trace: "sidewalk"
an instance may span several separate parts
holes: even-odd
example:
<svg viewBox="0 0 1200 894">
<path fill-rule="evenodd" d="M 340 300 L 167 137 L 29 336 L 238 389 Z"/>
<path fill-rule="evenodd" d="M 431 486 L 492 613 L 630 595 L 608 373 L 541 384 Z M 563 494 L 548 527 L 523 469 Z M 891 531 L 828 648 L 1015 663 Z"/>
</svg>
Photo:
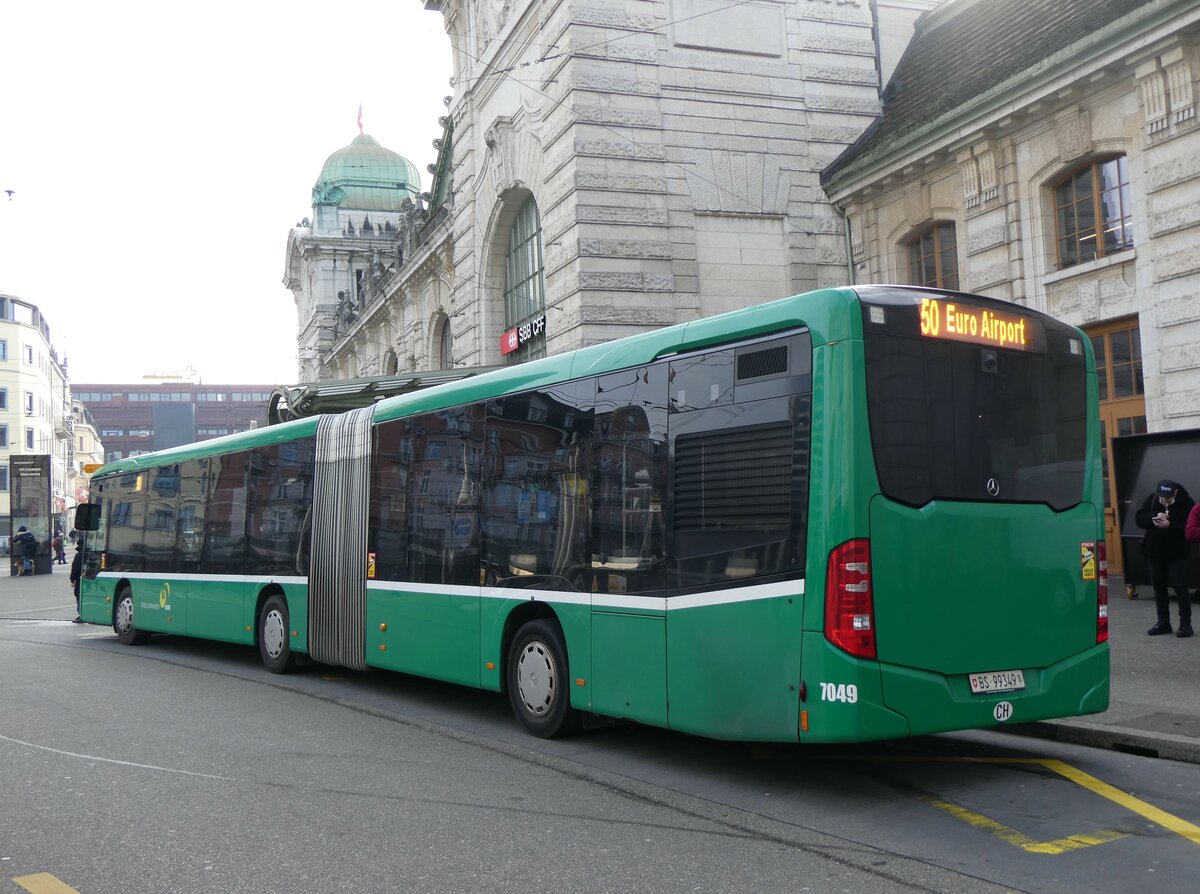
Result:
<svg viewBox="0 0 1200 894">
<path fill-rule="evenodd" d="M 1149 637 L 1145 632 L 1157 620 L 1151 587 L 1141 586 L 1138 600 L 1127 599 L 1124 581 L 1120 577 L 1110 579 L 1111 701 L 1106 713 L 1079 718 L 1037 722 L 1005 728 L 1008 732 L 1200 764 L 1200 636 L 1182 640 L 1172 635 Z M 76 613 L 69 581 L 69 566 L 55 564 L 53 575 L 0 578 L 0 620 L 49 619 L 69 621 Z M 1200 604 L 1194 604 L 1194 623 L 1200 628 Z M 1172 602 L 1172 625 L 1177 626 L 1177 606 Z"/>
<path fill-rule="evenodd" d="M 1127 599 L 1125 582 L 1119 577 L 1110 579 L 1111 696 L 1109 709 L 1102 714 L 1014 726 L 1010 732 L 1200 764 L 1200 636 L 1184 639 L 1169 635 L 1150 637 L 1145 632 L 1157 621 L 1153 591 L 1149 584 L 1139 587 L 1139 599 Z M 1171 605 L 1171 626 L 1178 628 L 1177 606 L 1173 599 Z M 1200 604 L 1193 604 L 1193 625 L 1200 623 Z"/>
</svg>

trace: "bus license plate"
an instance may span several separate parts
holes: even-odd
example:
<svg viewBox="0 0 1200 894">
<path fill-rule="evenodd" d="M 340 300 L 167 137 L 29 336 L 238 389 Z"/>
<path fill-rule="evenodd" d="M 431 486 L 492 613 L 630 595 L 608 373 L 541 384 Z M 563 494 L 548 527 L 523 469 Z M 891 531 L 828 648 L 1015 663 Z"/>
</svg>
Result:
<svg viewBox="0 0 1200 894">
<path fill-rule="evenodd" d="M 1025 689 L 1025 683 L 1022 669 L 1006 671 L 969 674 L 970 687 L 973 694 L 983 694 L 1021 690 Z"/>
</svg>

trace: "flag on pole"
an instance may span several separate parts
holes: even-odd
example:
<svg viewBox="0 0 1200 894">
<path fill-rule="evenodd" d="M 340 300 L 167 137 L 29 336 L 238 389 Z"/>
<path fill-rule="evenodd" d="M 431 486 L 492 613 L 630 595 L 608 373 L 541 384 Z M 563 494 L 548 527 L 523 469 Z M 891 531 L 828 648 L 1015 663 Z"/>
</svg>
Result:
<svg viewBox="0 0 1200 894">
<path fill-rule="evenodd" d="M 361 102 L 358 111 L 358 127 L 361 135 L 363 134 L 362 111 L 362 107 Z"/>
</svg>

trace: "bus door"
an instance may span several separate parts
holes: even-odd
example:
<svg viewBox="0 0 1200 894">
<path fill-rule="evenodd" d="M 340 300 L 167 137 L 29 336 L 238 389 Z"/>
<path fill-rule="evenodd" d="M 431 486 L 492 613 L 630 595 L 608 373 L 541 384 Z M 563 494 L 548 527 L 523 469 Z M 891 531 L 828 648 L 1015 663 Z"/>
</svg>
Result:
<svg viewBox="0 0 1200 894">
<path fill-rule="evenodd" d="M 666 566 L 664 523 L 667 473 L 667 366 L 665 362 L 598 377 L 597 383 L 590 482 L 590 529 L 588 567 L 592 592 L 591 642 L 592 664 L 589 686 L 592 710 L 602 714 L 665 725 L 667 720 Z"/>
<path fill-rule="evenodd" d="M 798 722 L 812 404 L 812 346 L 808 331 L 771 335 L 670 361 L 668 393 L 670 463 L 666 549 L 672 560 L 666 580 L 675 595 L 668 597 L 667 646 L 671 728 L 733 738 L 794 739 Z"/>
<path fill-rule="evenodd" d="M 190 491 L 202 485 L 207 494 L 204 516 L 204 535 L 201 543 L 196 544 L 194 519 L 186 517 L 180 531 L 181 557 L 190 561 L 199 545 L 199 573 L 189 575 L 187 597 L 189 604 L 188 631 L 192 635 L 241 643 L 245 638 L 247 584 L 245 578 L 247 515 L 246 498 L 247 450 L 199 460 L 186 479 L 185 489 Z M 198 477 L 200 484 L 190 484 L 192 476 Z"/>
<path fill-rule="evenodd" d="M 177 574 L 177 526 L 180 497 L 180 465 L 176 463 L 158 467 L 139 474 L 138 478 L 144 480 L 145 512 L 141 546 L 142 578 L 134 583 L 134 614 L 136 626 L 141 629 L 169 633 L 183 633 L 187 631 L 188 581 Z"/>
</svg>

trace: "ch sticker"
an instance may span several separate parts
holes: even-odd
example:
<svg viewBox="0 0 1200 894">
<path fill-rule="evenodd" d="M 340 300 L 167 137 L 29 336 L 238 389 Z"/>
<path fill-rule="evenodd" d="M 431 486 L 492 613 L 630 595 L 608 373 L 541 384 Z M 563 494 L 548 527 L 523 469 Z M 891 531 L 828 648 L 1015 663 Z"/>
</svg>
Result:
<svg viewBox="0 0 1200 894">
<path fill-rule="evenodd" d="M 1081 561 L 1082 579 L 1086 581 L 1091 581 L 1096 579 L 1096 551 L 1094 542 L 1081 542 Z"/>
</svg>

